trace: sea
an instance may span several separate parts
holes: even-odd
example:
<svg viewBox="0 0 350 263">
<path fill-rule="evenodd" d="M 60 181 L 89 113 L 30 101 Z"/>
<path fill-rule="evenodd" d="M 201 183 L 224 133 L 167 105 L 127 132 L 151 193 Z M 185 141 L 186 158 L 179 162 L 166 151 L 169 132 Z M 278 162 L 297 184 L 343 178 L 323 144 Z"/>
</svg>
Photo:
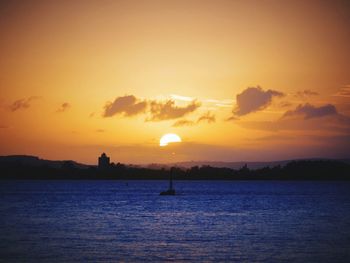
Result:
<svg viewBox="0 0 350 263">
<path fill-rule="evenodd" d="M 0 181 L 0 262 L 319 262 L 350 262 L 350 182 L 332 181 L 175 181 L 176 196 L 159 196 L 160 192 L 168 188 L 168 181 L 100 181 L 48 180 L 46 181 Z"/>
</svg>

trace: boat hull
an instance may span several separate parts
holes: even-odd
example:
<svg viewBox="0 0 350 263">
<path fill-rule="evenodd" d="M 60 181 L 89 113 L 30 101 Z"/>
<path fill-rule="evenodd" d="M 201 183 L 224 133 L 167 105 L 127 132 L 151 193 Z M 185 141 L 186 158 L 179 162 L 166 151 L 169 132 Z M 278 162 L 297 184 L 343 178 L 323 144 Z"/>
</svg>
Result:
<svg viewBox="0 0 350 263">
<path fill-rule="evenodd" d="M 175 190 L 171 189 L 169 189 L 169 190 L 161 192 L 160 195 L 175 195 Z"/>
</svg>

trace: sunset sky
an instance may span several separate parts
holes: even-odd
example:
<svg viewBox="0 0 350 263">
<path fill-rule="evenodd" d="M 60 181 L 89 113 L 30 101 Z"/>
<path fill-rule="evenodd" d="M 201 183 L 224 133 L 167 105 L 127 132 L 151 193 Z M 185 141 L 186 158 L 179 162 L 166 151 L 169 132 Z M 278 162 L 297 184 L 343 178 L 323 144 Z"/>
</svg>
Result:
<svg viewBox="0 0 350 263">
<path fill-rule="evenodd" d="M 157 163 L 198 160 L 225 161 L 264 161 L 315 157 L 350 158 L 350 1 L 236 1 L 232 0 L 192 1 L 150 1 L 0 1 L 0 155 L 24 154 L 49 159 L 70 159 L 94 165 L 100 152 L 106 152 L 113 162 L 134 163 Z M 182 142 L 165 147 L 159 147 L 159 140 L 165 133 L 176 133 L 182 138 Z"/>
</svg>

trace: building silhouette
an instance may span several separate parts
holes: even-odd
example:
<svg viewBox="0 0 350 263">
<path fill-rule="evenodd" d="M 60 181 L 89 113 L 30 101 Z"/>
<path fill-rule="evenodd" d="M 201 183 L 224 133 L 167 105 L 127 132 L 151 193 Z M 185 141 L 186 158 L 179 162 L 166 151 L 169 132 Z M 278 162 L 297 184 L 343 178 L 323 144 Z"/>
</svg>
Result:
<svg viewBox="0 0 350 263">
<path fill-rule="evenodd" d="M 100 157 L 98 159 L 98 168 L 101 169 L 106 169 L 110 168 L 110 158 L 104 153 L 102 153 Z"/>
</svg>

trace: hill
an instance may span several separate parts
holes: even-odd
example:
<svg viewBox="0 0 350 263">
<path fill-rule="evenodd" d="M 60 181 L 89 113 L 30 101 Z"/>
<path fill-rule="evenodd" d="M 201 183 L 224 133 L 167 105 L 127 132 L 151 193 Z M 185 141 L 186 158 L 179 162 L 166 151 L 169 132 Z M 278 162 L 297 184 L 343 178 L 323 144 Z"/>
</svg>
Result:
<svg viewBox="0 0 350 263">
<path fill-rule="evenodd" d="M 59 169 L 68 166 L 81 169 L 86 169 L 90 167 L 91 166 L 83 164 L 70 160 L 50 160 L 40 159 L 39 157 L 27 155 L 11 155 L 9 156 L 0 156 L 0 166 L 2 167 L 6 166 L 19 165 L 23 166 L 40 167 L 47 166 L 45 167 L 55 168 Z"/>
</svg>

